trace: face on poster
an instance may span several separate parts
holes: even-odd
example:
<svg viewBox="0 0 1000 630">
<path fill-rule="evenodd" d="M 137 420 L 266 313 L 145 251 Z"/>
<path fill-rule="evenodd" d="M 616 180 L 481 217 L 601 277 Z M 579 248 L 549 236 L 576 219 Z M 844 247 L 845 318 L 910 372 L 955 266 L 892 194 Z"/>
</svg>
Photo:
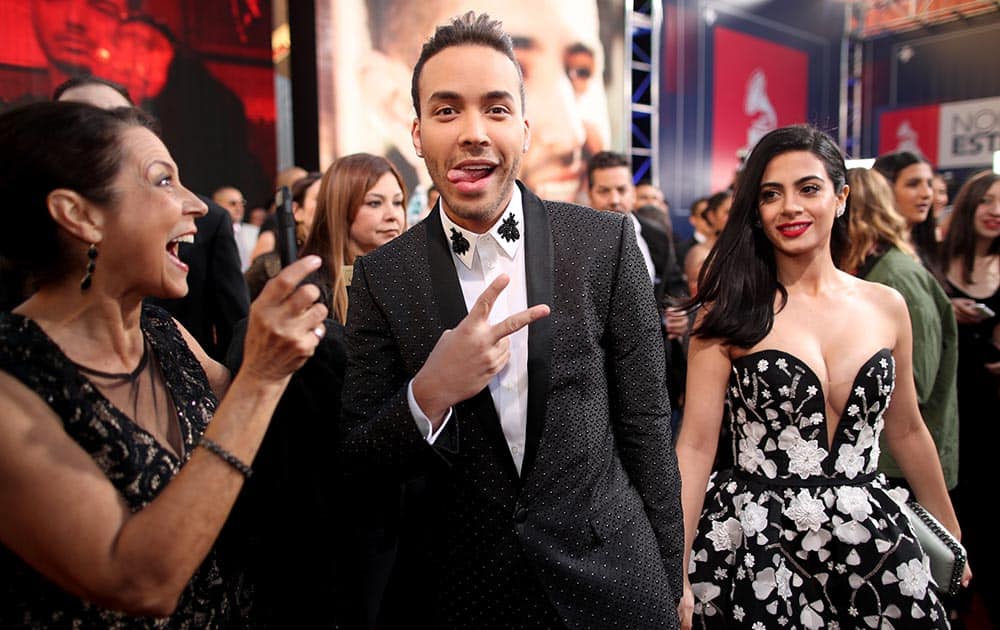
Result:
<svg viewBox="0 0 1000 630">
<path fill-rule="evenodd" d="M 504 30 L 511 35 L 525 81 L 526 97 L 525 115 L 531 125 L 532 139 L 520 171 L 520 180 L 545 199 L 577 200 L 584 189 L 586 159 L 596 151 L 615 147 L 621 132 L 619 121 L 625 101 L 622 73 L 619 69 L 624 37 L 624 8 L 620 0 L 600 4 L 594 0 L 431 0 L 418 3 L 395 0 L 328 0 L 317 4 L 321 163 L 328 163 L 336 156 L 364 150 L 387 156 L 400 166 L 409 187 L 430 182 L 426 170 L 413 149 L 410 131 L 415 116 L 410 93 L 411 73 L 423 43 L 432 35 L 435 27 L 469 10 L 486 13 L 502 22 Z"/>
</svg>

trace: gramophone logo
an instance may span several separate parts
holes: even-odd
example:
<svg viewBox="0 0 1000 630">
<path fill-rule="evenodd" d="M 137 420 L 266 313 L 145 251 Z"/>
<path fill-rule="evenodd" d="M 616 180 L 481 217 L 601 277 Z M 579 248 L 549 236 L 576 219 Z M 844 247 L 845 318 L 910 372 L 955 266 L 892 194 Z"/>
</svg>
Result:
<svg viewBox="0 0 1000 630">
<path fill-rule="evenodd" d="M 764 70 L 758 67 L 753 70 L 746 83 L 746 95 L 744 101 L 744 113 L 752 118 L 750 125 L 746 132 L 747 144 L 739 150 L 738 154 L 747 154 L 765 134 L 777 127 L 777 114 L 767 94 L 767 80 Z"/>
<path fill-rule="evenodd" d="M 919 134 L 913 127 L 909 119 L 904 119 L 898 126 L 896 131 L 897 145 L 895 149 L 896 152 L 907 151 L 920 155 L 925 155 L 919 145 Z"/>
</svg>

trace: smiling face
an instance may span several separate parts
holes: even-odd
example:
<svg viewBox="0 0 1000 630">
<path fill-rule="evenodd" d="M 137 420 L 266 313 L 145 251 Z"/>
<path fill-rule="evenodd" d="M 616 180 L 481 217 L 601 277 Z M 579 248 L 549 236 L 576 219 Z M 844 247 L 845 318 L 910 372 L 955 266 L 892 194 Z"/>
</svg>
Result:
<svg viewBox="0 0 1000 630">
<path fill-rule="evenodd" d="M 976 206 L 974 218 L 974 228 L 978 239 L 992 240 L 1000 237 L 1000 180 L 993 183 Z"/>
<path fill-rule="evenodd" d="M 117 196 L 114 206 L 103 212 L 103 230 L 97 269 L 113 270 L 111 291 L 167 298 L 183 297 L 188 291 L 186 278 L 188 267 L 178 256 L 181 241 L 191 241 L 196 231 L 194 219 L 208 212 L 205 204 L 181 184 L 177 167 L 163 143 L 150 130 L 137 127 L 124 130 L 121 139 L 123 154 L 121 169 L 112 184 Z"/>
<path fill-rule="evenodd" d="M 403 231 L 405 212 L 402 190 L 394 173 L 388 172 L 380 177 L 372 188 L 366 192 L 363 203 L 359 208 L 350 226 L 348 246 L 353 256 L 366 254 L 397 237 Z"/>
<path fill-rule="evenodd" d="M 485 233 L 498 218 L 510 200 L 523 155 L 529 144 L 528 122 L 524 119 L 519 96 L 519 80 L 516 67 L 505 55 L 491 48 L 474 45 L 462 45 L 447 48 L 428 59 L 419 80 L 420 118 L 414 121 L 412 132 L 414 147 L 424 158 L 429 173 L 442 198 L 444 210 L 456 224 L 477 233 Z"/>
<path fill-rule="evenodd" d="M 912 164 L 900 170 L 892 185 L 897 209 L 906 221 L 910 228 L 926 219 L 932 205 L 933 193 L 932 181 L 933 173 L 929 164 L 922 162 Z"/>
<path fill-rule="evenodd" d="M 809 151 L 792 151 L 777 155 L 768 163 L 762 178 L 758 200 L 761 228 L 778 253 L 791 256 L 819 251 L 829 251 L 830 237 L 837 207 L 846 201 L 848 190 L 846 186 L 840 191 L 836 191 L 820 159 Z"/>
</svg>

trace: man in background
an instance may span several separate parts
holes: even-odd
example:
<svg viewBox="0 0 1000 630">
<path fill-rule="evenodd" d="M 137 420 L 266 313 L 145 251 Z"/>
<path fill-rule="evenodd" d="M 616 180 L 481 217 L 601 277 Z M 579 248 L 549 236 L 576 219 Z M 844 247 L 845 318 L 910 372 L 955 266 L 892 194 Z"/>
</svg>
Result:
<svg viewBox="0 0 1000 630">
<path fill-rule="evenodd" d="M 246 272 L 252 260 L 251 256 L 257 241 L 260 227 L 244 222 L 247 201 L 242 192 L 232 186 L 223 186 L 215 191 L 212 196 L 213 201 L 225 209 L 229 214 L 232 220 L 234 236 L 239 254 L 241 272 Z"/>
</svg>

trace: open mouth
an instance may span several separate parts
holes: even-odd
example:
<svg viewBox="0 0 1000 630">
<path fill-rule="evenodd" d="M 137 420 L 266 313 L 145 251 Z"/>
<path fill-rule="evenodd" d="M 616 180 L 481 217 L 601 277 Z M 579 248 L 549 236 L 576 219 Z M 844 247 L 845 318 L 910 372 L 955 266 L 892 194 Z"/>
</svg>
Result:
<svg viewBox="0 0 1000 630">
<path fill-rule="evenodd" d="M 180 243 L 194 243 L 194 233 L 189 233 L 177 237 L 169 241 L 166 246 L 166 250 L 169 256 L 174 263 L 185 271 L 188 271 L 188 265 L 179 258 Z"/>
<path fill-rule="evenodd" d="M 494 164 L 483 162 L 465 162 L 454 168 L 448 170 L 447 177 L 449 182 L 453 184 L 459 192 L 468 194 L 482 192 L 488 184 L 492 175 L 498 167 Z"/>
</svg>

